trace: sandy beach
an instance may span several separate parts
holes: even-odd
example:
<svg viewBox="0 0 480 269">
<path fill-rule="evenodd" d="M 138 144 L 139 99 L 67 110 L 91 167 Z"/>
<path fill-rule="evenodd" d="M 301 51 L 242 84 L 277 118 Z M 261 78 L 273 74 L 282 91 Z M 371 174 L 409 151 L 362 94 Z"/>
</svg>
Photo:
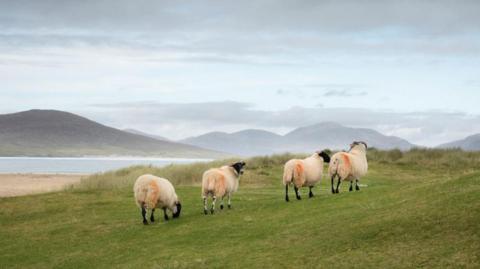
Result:
<svg viewBox="0 0 480 269">
<path fill-rule="evenodd" d="M 76 174 L 0 174 L 0 197 L 9 197 L 48 192 L 61 190 L 69 185 L 79 182 L 81 178 L 88 175 Z"/>
</svg>

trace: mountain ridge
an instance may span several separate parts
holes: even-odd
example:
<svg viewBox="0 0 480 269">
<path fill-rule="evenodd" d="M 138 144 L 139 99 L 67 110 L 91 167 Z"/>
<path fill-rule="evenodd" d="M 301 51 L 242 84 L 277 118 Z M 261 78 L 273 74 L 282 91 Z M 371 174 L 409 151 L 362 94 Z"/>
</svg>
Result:
<svg viewBox="0 0 480 269">
<path fill-rule="evenodd" d="M 161 141 L 153 138 L 127 132 L 101 124 L 84 117 L 68 112 L 56 110 L 49 110 L 34 109 L 26 111 L 0 115 L 0 156 L 89 156 L 112 155 L 158 156 L 165 157 L 204 157 L 211 158 L 225 156 L 223 153 L 170 141 Z"/>
</svg>

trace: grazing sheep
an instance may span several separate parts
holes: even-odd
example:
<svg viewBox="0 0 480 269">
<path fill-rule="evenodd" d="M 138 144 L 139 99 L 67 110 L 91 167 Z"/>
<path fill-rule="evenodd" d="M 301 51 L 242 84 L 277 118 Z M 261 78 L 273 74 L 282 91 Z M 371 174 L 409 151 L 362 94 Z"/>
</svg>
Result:
<svg viewBox="0 0 480 269">
<path fill-rule="evenodd" d="M 360 190 L 358 183 L 359 179 L 366 174 L 368 169 L 368 165 L 366 156 L 368 145 L 364 142 L 360 142 L 354 141 L 350 146 L 350 150 L 347 152 L 339 152 L 333 155 L 329 167 L 329 176 L 331 179 L 331 183 L 332 193 L 339 193 L 339 186 L 341 181 L 345 180 L 350 181 L 350 186 L 349 191 L 353 191 L 353 180 L 355 180 L 355 186 L 356 190 Z M 334 189 L 334 182 L 336 176 L 338 179 L 336 189 Z"/>
<path fill-rule="evenodd" d="M 213 168 L 208 170 L 204 172 L 202 179 L 202 195 L 204 206 L 204 213 L 208 215 L 207 206 L 207 199 L 210 194 L 212 197 L 211 214 L 214 214 L 215 209 L 215 205 L 217 197 L 221 197 L 221 202 L 220 209 L 223 209 L 223 199 L 227 194 L 228 198 L 228 208 L 231 209 L 231 195 L 238 190 L 239 178 L 243 173 L 243 167 L 245 166 L 245 162 L 238 162 L 231 165 L 223 166 L 219 168 Z"/>
<path fill-rule="evenodd" d="M 285 186 L 285 199 L 288 203 L 289 199 L 288 192 L 288 188 L 289 184 L 293 183 L 296 196 L 297 200 L 301 200 L 298 189 L 305 186 L 309 186 L 309 197 L 313 197 L 312 189 L 317 182 L 322 178 L 323 170 L 323 166 L 324 162 L 330 162 L 330 157 L 325 151 L 321 151 L 313 154 L 313 155 L 302 160 L 300 159 L 293 159 L 288 161 L 284 166 L 283 183 Z"/>
<path fill-rule="evenodd" d="M 136 181 L 133 189 L 136 203 L 141 209 L 144 225 L 148 224 L 146 217 L 147 209 L 151 209 L 150 221 L 154 223 L 154 212 L 155 208 L 161 208 L 164 212 L 164 218 L 167 222 L 169 218 L 166 210 L 169 209 L 172 213 L 172 218 L 177 218 L 180 216 L 181 208 L 181 204 L 175 192 L 173 185 L 166 179 L 147 174 L 139 177 Z"/>
</svg>

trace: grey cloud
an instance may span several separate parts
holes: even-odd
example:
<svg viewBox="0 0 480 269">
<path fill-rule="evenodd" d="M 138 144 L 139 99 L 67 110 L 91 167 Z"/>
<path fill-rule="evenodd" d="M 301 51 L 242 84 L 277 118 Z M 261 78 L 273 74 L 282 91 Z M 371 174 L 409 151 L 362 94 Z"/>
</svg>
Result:
<svg viewBox="0 0 480 269">
<path fill-rule="evenodd" d="M 359 96 L 363 96 L 367 95 L 367 92 L 365 91 L 355 92 L 350 90 L 344 89 L 342 90 L 329 90 L 324 93 L 323 96 L 328 97 L 348 97 Z"/>
<path fill-rule="evenodd" d="M 211 131 L 235 131 L 247 128 L 261 128 L 277 132 L 284 132 L 300 127 L 327 121 L 332 121 L 352 127 L 372 128 L 389 135 L 397 135 L 418 144 L 431 146 L 461 138 L 480 131 L 480 116 L 455 112 L 435 111 L 404 113 L 398 113 L 386 111 L 376 111 L 367 109 L 314 107 L 314 108 L 297 107 L 276 111 L 267 111 L 255 109 L 252 104 L 229 101 L 227 102 L 193 103 L 186 103 L 182 104 L 149 102 L 93 105 L 91 112 L 83 112 L 105 123 L 124 128 L 129 127 L 152 132 L 172 138 L 181 138 L 200 134 Z"/>
<path fill-rule="evenodd" d="M 325 51 L 372 53 L 411 53 L 443 55 L 480 55 L 480 41 L 475 37 L 480 31 L 480 19 L 478 15 L 480 5 L 479 1 L 323 1 L 256 1 L 251 3 L 238 1 L 139 1 L 132 2 L 126 0 L 80 1 L 21 1 L 0 1 L 0 45 L 9 46 L 75 46 L 83 43 L 95 46 L 131 47 L 146 50 L 171 50 L 183 52 L 194 52 L 199 53 L 189 61 L 239 63 L 246 62 L 231 55 L 253 55 L 262 59 L 253 59 L 254 63 L 265 61 L 266 55 L 291 54 L 313 52 L 318 55 Z M 222 54 L 212 56 L 211 53 Z"/>
</svg>

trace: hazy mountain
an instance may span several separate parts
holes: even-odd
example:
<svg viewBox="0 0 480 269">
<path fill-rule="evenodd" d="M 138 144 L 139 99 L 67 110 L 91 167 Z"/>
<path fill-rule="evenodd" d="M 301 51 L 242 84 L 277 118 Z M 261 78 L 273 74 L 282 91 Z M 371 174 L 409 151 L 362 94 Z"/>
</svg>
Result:
<svg viewBox="0 0 480 269">
<path fill-rule="evenodd" d="M 147 133 L 134 129 L 128 128 L 129 129 L 124 129 L 123 131 L 134 134 L 136 134 L 148 137 L 159 140 L 164 141 L 170 141 L 169 139 L 162 136 L 156 135 L 151 134 Z"/>
<path fill-rule="evenodd" d="M 268 154 L 286 152 L 310 152 L 321 149 L 347 149 L 349 144 L 353 141 L 358 140 L 367 142 L 370 147 L 374 147 L 382 149 L 390 149 L 397 148 L 405 150 L 415 146 L 403 139 L 397 137 L 384 135 L 371 129 L 346 127 L 339 124 L 327 122 L 304 127 L 298 128 L 283 136 L 269 132 L 260 130 L 246 130 L 230 134 L 226 133 L 216 132 L 209 133 L 196 137 L 191 137 L 180 142 L 198 146 L 205 148 L 224 151 L 230 153 L 249 156 L 250 155 Z"/>
<path fill-rule="evenodd" d="M 336 123 L 326 122 L 296 129 L 285 135 L 285 137 L 290 145 L 289 147 L 293 151 L 311 151 L 315 146 L 319 149 L 327 148 L 334 149 L 347 149 L 348 145 L 353 141 L 364 141 L 371 147 L 382 149 L 392 149 L 396 148 L 404 150 L 414 147 L 414 145 L 403 139 L 393 136 L 387 136 L 371 129 L 346 127 Z"/>
<path fill-rule="evenodd" d="M 275 149 L 282 144 L 283 137 L 274 133 L 262 130 L 250 129 L 229 134 L 222 132 L 212 132 L 199 136 L 185 139 L 180 141 L 182 143 L 188 144 L 219 151 L 227 152 L 235 154 L 248 156 L 253 155 L 271 154 L 277 152 Z"/>
<path fill-rule="evenodd" d="M 136 134 L 125 132 L 114 128 L 108 127 L 71 113 L 52 110 L 32 110 L 18 113 L 0 115 L 0 156 L 73 156 L 96 155 L 121 155 L 183 157 L 221 157 L 225 154 L 188 145 L 166 141 L 162 141 Z"/>
<path fill-rule="evenodd" d="M 467 151 L 479 151 L 480 149 L 480 134 L 476 134 L 467 137 L 461 140 L 454 141 L 452 142 L 439 145 L 438 148 L 460 148 Z"/>
</svg>

